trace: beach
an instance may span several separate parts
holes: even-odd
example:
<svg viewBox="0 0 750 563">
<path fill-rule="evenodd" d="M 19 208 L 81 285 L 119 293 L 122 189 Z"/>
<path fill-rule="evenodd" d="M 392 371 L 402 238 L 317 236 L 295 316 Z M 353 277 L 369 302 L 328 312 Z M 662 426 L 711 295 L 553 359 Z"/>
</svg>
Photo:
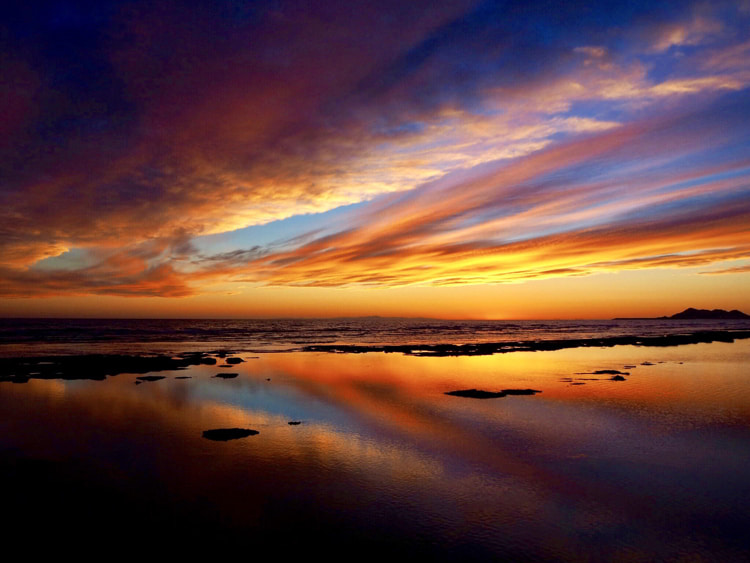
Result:
<svg viewBox="0 0 750 563">
<path fill-rule="evenodd" d="M 435 560 L 673 560 L 678 559 L 740 561 L 750 548 L 745 532 L 750 521 L 748 471 L 750 455 L 750 339 L 666 346 L 590 346 L 476 355 L 422 355 L 373 351 L 357 353 L 311 351 L 182 353 L 176 366 L 87 379 L 52 377 L 0 382 L 0 408 L 3 414 L 1 487 L 11 536 L 29 544 L 44 536 L 47 546 L 76 543 L 85 551 L 95 551 L 104 545 L 156 549 L 161 553 L 220 552 L 246 545 L 293 557 L 319 553 L 338 559 L 364 553 L 381 556 L 423 556 Z M 463 390 L 498 392 L 496 397 L 483 399 L 446 394 Z M 204 434 L 220 429 L 253 430 L 241 437 Z"/>
</svg>

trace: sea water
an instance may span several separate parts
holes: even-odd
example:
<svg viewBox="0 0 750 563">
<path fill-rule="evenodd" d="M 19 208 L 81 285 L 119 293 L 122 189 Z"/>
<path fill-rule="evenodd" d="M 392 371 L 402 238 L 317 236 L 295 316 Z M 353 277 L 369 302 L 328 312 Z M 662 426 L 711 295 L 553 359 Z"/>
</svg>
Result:
<svg viewBox="0 0 750 563">
<path fill-rule="evenodd" d="M 34 550 L 99 554 L 131 548 L 156 555 L 237 554 L 253 558 L 271 549 L 276 557 L 307 557 L 318 554 L 332 560 L 377 557 L 462 561 L 471 560 L 702 560 L 741 561 L 749 553 L 750 497 L 750 340 L 667 347 L 625 346 L 451 357 L 420 357 L 379 352 L 348 354 L 297 351 L 303 345 L 318 343 L 401 343 L 409 339 L 433 342 L 500 341 L 645 333 L 654 335 L 706 329 L 704 323 L 678 326 L 664 321 L 574 321 L 496 323 L 366 320 L 240 321 L 26 321 L 15 330 L 5 321 L 2 350 L 75 353 L 169 351 L 228 349 L 244 362 L 222 369 L 221 362 L 160 373 L 165 379 L 137 384 L 142 374 L 122 373 L 102 381 L 32 380 L 24 384 L 0 383 L 0 479 L 6 536 Z M 450 390 L 532 389 L 540 393 L 479 400 L 446 395 Z M 218 428 L 248 428 L 259 434 L 223 443 L 205 439 L 202 432 Z M 239 374 L 230 380 L 214 376 L 229 371 Z M 622 372 L 618 381 L 601 370 Z"/>
</svg>

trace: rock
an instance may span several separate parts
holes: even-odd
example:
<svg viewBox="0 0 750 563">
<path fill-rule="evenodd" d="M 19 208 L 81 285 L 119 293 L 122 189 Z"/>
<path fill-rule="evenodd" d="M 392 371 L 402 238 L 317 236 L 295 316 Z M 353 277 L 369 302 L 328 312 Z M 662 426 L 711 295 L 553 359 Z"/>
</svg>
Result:
<svg viewBox="0 0 750 563">
<path fill-rule="evenodd" d="M 504 392 L 493 392 L 481 390 L 473 389 L 468 389 L 466 390 L 460 390 L 448 392 L 444 393 L 447 395 L 471 398 L 482 399 L 497 398 L 506 396 Z"/>
<path fill-rule="evenodd" d="M 25 375 L 15 374 L 11 374 L 9 375 L 0 375 L 0 382 L 10 382 L 19 384 L 20 383 L 26 383 L 29 381 L 29 377 Z"/>
<path fill-rule="evenodd" d="M 244 362 L 244 360 L 240 358 L 236 357 L 231 357 L 233 358 L 228 358 L 225 360 L 226 364 L 238 364 Z"/>
<path fill-rule="evenodd" d="M 175 377 L 175 379 L 188 379 L 193 378 L 190 376 L 179 376 Z"/>
<path fill-rule="evenodd" d="M 641 336 L 629 335 L 582 339 L 538 340 L 527 340 L 463 344 L 372 345 L 321 344 L 301 347 L 303 351 L 338 353 L 363 353 L 374 352 L 397 353 L 418 356 L 434 356 L 432 357 L 487 355 L 520 351 L 548 351 L 584 347 L 609 347 L 625 345 L 655 347 L 677 346 L 696 343 L 731 342 L 737 339 L 750 339 L 750 330 L 707 330 L 684 334 L 670 334 L 658 336 Z"/>
<path fill-rule="evenodd" d="M 104 380 L 108 376 L 112 376 L 124 373 L 131 374 L 145 374 L 153 372 L 178 370 L 201 363 L 202 353 L 192 353 L 179 357 L 173 357 L 164 355 L 150 356 L 125 355 L 119 354 L 92 354 L 76 356 L 49 356 L 26 358 L 0 358 L 0 382 L 5 381 L 20 382 L 24 379 Z"/>
<path fill-rule="evenodd" d="M 447 395 L 481 399 L 497 398 L 512 395 L 533 395 L 542 391 L 529 389 L 505 389 L 498 392 L 494 392 L 474 389 L 469 389 L 465 390 L 459 390 L 444 393 Z"/>
<path fill-rule="evenodd" d="M 218 373 L 213 377 L 225 379 L 230 379 L 238 377 L 239 373 L 233 373 L 221 372 L 223 373 Z"/>
<path fill-rule="evenodd" d="M 289 420 L 288 425 L 299 425 L 303 422 L 301 421 L 290 421 Z"/>
<path fill-rule="evenodd" d="M 203 431 L 202 436 L 207 439 L 215 441 L 225 441 L 244 438 L 250 436 L 259 434 L 259 432 L 255 430 L 238 428 L 221 428 L 219 429 L 214 429 Z"/>
<path fill-rule="evenodd" d="M 142 382 L 151 382 L 160 380 L 165 379 L 165 376 L 140 376 L 136 378 L 136 379 Z"/>
<path fill-rule="evenodd" d="M 611 381 L 626 381 L 626 379 L 620 375 L 616 375 L 611 378 Z"/>
</svg>

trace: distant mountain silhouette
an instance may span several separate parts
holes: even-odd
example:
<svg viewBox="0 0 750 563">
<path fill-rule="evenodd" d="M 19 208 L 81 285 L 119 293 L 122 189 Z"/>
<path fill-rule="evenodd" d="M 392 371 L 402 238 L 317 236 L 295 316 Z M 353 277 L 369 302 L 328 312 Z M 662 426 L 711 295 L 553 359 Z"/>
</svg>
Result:
<svg viewBox="0 0 750 563">
<path fill-rule="evenodd" d="M 659 317 L 663 319 L 746 319 L 750 319 L 750 316 L 738 310 L 726 311 L 727 310 L 717 309 L 712 310 L 689 308 L 674 315 L 667 317 Z"/>
</svg>

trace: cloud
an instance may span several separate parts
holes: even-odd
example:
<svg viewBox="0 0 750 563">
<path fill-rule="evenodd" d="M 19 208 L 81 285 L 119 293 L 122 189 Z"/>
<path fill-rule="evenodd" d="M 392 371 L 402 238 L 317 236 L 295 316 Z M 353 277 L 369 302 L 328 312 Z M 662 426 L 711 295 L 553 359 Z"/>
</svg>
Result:
<svg viewBox="0 0 750 563">
<path fill-rule="evenodd" d="M 183 275 L 165 263 L 151 267 L 136 268 L 131 264 L 108 260 L 108 263 L 73 271 L 59 270 L 51 272 L 42 272 L 35 270 L 0 269 L 0 296 L 13 298 L 24 297 L 46 297 L 58 295 L 107 295 L 131 297 L 135 296 L 184 297 L 194 294 L 195 290 L 189 287 Z"/>
<path fill-rule="evenodd" d="M 701 274 L 708 275 L 718 275 L 731 274 L 746 273 L 750 272 L 750 265 L 743 265 L 729 268 L 700 272 Z M 750 258 L 750 255 L 746 254 L 737 258 L 744 259 Z"/>
<path fill-rule="evenodd" d="M 725 31 L 725 26 L 719 21 L 710 17 L 694 14 L 692 18 L 686 21 L 673 23 L 660 27 L 650 48 L 653 52 L 662 52 L 674 47 L 695 46 L 716 38 Z"/>
<path fill-rule="evenodd" d="M 586 272 L 605 267 L 603 259 L 525 265 L 536 253 L 528 240 L 543 245 L 583 242 L 571 234 L 618 226 L 625 214 L 656 207 L 670 217 L 681 196 L 697 202 L 702 188 L 672 186 L 678 177 L 728 194 L 742 189 L 741 180 L 711 178 L 705 162 L 679 169 L 686 159 L 718 158 L 714 147 L 729 147 L 725 132 L 702 107 L 721 113 L 723 102 L 750 85 L 747 38 L 742 35 L 743 16 L 725 8 L 677 10 L 667 2 L 645 12 L 639 7 L 591 8 L 565 5 L 553 14 L 520 3 L 340 3 L 262 2 L 244 6 L 219 2 L 183 9 L 173 2 L 124 5 L 106 3 L 65 20 L 19 6 L 0 32 L 5 72 L 0 87 L 13 110 L 0 124 L 4 135 L 0 160 L 0 292 L 6 295 L 64 294 L 187 295 L 229 279 L 293 285 L 461 283 Z M 370 200 L 369 209 L 327 239 L 314 234 L 281 247 L 253 245 L 224 252 L 197 251 L 194 238 Z M 83 265 L 70 260 L 71 250 L 85 257 Z M 685 118 L 683 128 L 664 115 Z M 665 171 L 655 156 L 676 166 Z M 737 138 L 736 126 L 718 119 Z"/>
<path fill-rule="evenodd" d="M 401 285 L 419 283 L 433 284 L 492 283 L 643 267 L 687 267 L 746 256 L 750 245 L 746 227 L 750 214 L 747 173 L 750 163 L 742 159 L 708 167 L 686 163 L 706 149 L 707 141 L 725 135 L 720 144 L 731 144 L 737 134 L 746 143 L 743 133 L 725 122 L 707 122 L 714 113 L 711 107 L 703 113 L 651 120 L 552 147 L 508 164 L 498 164 L 483 173 L 455 173 L 391 201 L 373 205 L 357 218 L 357 226 L 343 233 L 318 239 L 287 252 L 273 253 L 248 264 L 249 278 L 273 284 L 334 286 L 352 284 Z"/>
</svg>

